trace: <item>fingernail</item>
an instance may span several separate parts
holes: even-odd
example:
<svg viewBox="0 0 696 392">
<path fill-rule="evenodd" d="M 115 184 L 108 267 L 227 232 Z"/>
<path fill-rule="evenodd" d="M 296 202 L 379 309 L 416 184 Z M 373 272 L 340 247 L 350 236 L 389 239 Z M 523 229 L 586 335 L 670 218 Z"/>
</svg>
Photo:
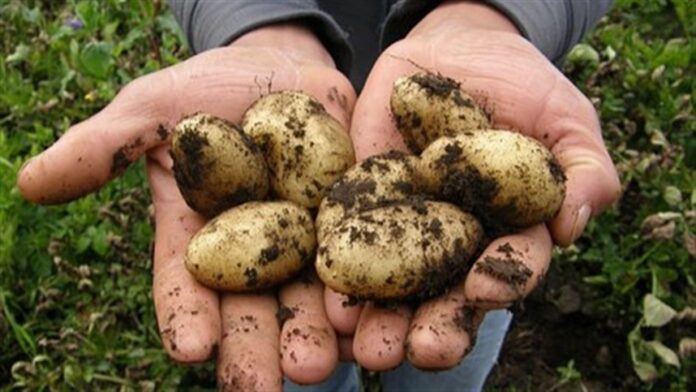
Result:
<svg viewBox="0 0 696 392">
<path fill-rule="evenodd" d="M 592 214 L 592 207 L 588 204 L 583 204 L 577 211 L 570 237 L 571 243 L 576 241 L 582 234 Z"/>
</svg>

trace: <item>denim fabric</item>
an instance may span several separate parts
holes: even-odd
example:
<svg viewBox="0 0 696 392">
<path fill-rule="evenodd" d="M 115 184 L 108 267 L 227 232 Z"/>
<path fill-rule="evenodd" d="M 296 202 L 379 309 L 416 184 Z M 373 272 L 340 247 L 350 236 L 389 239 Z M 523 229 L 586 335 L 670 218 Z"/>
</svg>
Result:
<svg viewBox="0 0 696 392">
<path fill-rule="evenodd" d="M 481 391 L 488 375 L 496 362 L 513 315 L 508 310 L 496 310 L 487 313 L 479 329 L 477 340 L 473 349 L 465 359 L 456 367 L 447 371 L 435 372 L 428 372 L 420 371 L 406 362 L 396 369 L 382 374 L 381 381 L 384 392 L 417 392 L 444 391 L 471 392 Z M 307 386 L 299 386 L 287 380 L 283 389 L 287 392 L 356 392 L 360 390 L 359 377 L 356 365 L 350 363 L 341 363 L 330 378 L 322 384 Z"/>
</svg>

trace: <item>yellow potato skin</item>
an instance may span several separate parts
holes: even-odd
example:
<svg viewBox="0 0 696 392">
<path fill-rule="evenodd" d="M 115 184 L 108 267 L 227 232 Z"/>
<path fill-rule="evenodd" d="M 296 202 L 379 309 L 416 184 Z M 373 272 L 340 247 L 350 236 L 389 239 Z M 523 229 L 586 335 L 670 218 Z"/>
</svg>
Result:
<svg viewBox="0 0 696 392">
<path fill-rule="evenodd" d="M 413 75 L 397 79 L 393 87 L 390 104 L 397 128 L 401 133 L 408 147 L 415 153 L 419 153 L 440 136 L 450 136 L 467 131 L 490 128 L 490 122 L 486 114 L 471 97 L 461 90 L 459 83 L 443 76 L 430 73 L 418 73 Z"/>
<path fill-rule="evenodd" d="M 475 218 L 450 204 L 439 202 L 414 202 L 397 203 L 350 216 L 329 232 L 317 252 L 316 269 L 319 276 L 327 286 L 339 292 L 362 299 L 377 299 L 382 300 L 420 297 L 424 298 L 439 294 L 454 281 L 461 278 L 469 268 L 470 258 L 476 254 L 483 235 L 483 230 Z"/>
<path fill-rule="evenodd" d="M 177 184 L 186 203 L 193 209 L 207 217 L 211 217 L 233 206 L 252 200 L 264 199 L 269 189 L 268 172 L 265 161 L 260 151 L 242 131 L 239 127 L 229 122 L 211 115 L 199 113 L 185 118 L 178 123 L 174 129 L 170 152 L 173 160 L 173 171 Z"/>
<path fill-rule="evenodd" d="M 241 292 L 272 287 L 289 279 L 304 267 L 315 254 L 316 240 L 312 218 L 308 210 L 289 201 L 275 201 L 271 202 L 249 202 L 226 211 L 207 223 L 190 241 L 185 258 L 185 265 L 189 272 L 201 283 L 213 289 Z"/>
<path fill-rule="evenodd" d="M 308 208 L 317 207 L 329 187 L 350 167 L 355 163 L 353 146 L 347 131 L 333 118 L 317 100 L 303 93 L 290 91 L 284 91 L 266 95 L 255 102 L 246 112 L 242 121 L 242 126 L 245 131 L 264 151 L 270 170 L 271 187 L 278 198 L 292 201 Z"/>
<path fill-rule="evenodd" d="M 551 152 L 536 140 L 518 133 L 504 130 L 482 130 L 449 137 L 443 137 L 432 143 L 421 155 L 420 172 L 428 191 L 473 212 L 494 226 L 511 229 L 523 228 L 547 221 L 556 215 L 565 197 L 565 176 L 559 164 Z"/>
<path fill-rule="evenodd" d="M 417 157 L 395 151 L 370 157 L 347 170 L 341 178 L 334 184 L 321 202 L 316 220 L 316 226 L 319 242 L 321 242 L 327 231 L 334 227 L 347 216 L 391 202 L 403 200 L 416 193 L 418 186 L 418 180 L 416 176 Z"/>
</svg>

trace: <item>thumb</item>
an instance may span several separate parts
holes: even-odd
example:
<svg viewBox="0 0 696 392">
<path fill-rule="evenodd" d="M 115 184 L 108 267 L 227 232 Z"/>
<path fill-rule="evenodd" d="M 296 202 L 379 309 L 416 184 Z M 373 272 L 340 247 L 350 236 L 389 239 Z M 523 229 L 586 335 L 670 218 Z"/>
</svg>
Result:
<svg viewBox="0 0 696 392">
<path fill-rule="evenodd" d="M 539 118 L 538 132 L 545 130 L 550 136 L 551 150 L 563 168 L 566 178 L 566 196 L 558 215 L 547 224 L 556 243 L 561 246 L 568 246 L 579 238 L 590 218 L 610 206 L 620 195 L 621 185 L 614 165 L 604 144 L 598 119 L 592 104 L 576 89 L 565 80 L 565 86 L 559 86 L 551 95 L 550 102 L 556 102 L 549 105 Z"/>
<path fill-rule="evenodd" d="M 18 175 L 17 183 L 20 191 L 24 198 L 35 203 L 50 204 L 65 202 L 95 191 L 112 178 L 121 174 L 131 162 L 135 161 L 148 149 L 163 142 L 168 139 L 171 101 L 174 95 L 171 91 L 173 80 L 170 68 L 139 78 L 125 86 L 111 103 L 99 113 L 88 119 L 71 127 L 55 144 L 26 163 Z"/>
</svg>

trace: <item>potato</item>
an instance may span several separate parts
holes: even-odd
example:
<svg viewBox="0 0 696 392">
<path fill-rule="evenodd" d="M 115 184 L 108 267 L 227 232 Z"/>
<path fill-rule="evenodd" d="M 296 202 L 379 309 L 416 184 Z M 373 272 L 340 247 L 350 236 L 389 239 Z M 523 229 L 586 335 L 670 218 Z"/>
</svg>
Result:
<svg viewBox="0 0 696 392">
<path fill-rule="evenodd" d="M 437 139 L 421 155 L 421 175 L 429 192 L 440 195 L 445 200 L 461 206 L 481 219 L 487 225 L 505 230 L 527 227 L 547 220 L 555 216 L 565 198 L 565 176 L 561 167 L 551 152 L 538 141 L 515 132 L 500 130 L 486 130 Z"/>
<path fill-rule="evenodd" d="M 271 187 L 279 198 L 292 201 L 306 207 L 317 207 L 326 191 L 355 161 L 352 143 L 346 130 L 333 118 L 329 115 L 321 104 L 313 98 L 298 92 L 285 91 L 266 95 L 255 102 L 243 116 L 242 127 L 263 150 L 270 170 Z"/>
<path fill-rule="evenodd" d="M 213 289 L 236 291 L 246 291 L 271 287 L 287 280 L 303 268 L 314 256 L 316 244 L 315 233 L 312 218 L 308 210 L 288 201 L 276 201 L 272 202 L 249 202 L 226 211 L 207 223 L 190 241 L 185 258 L 186 269 L 200 282 Z"/>
<path fill-rule="evenodd" d="M 418 73 L 411 76 L 400 78 L 395 82 L 390 101 L 391 109 L 398 129 L 403 136 L 408 147 L 415 153 L 419 153 L 432 142 L 441 136 L 452 136 L 465 131 L 490 128 L 490 122 L 485 112 L 479 108 L 472 98 L 460 89 L 460 84 L 453 80 L 438 74 L 428 73 Z"/>
<path fill-rule="evenodd" d="M 315 266 L 318 274 L 326 285 L 339 292 L 363 299 L 382 299 L 425 298 L 439 294 L 452 283 L 462 278 L 470 266 L 470 259 L 477 253 L 483 233 L 480 225 L 474 217 L 447 203 L 424 201 L 413 201 L 393 204 L 363 212 L 349 217 L 328 233 L 323 244 L 319 248 Z"/>
<path fill-rule="evenodd" d="M 227 121 L 208 114 L 195 114 L 181 120 L 175 128 L 170 150 L 173 161 L 173 171 L 177 184 L 186 203 L 193 209 L 207 217 L 211 217 L 230 207 L 252 200 L 263 199 L 268 191 L 268 171 L 263 157 L 260 151 L 242 131 L 239 127 Z"/>
<path fill-rule="evenodd" d="M 418 182 L 415 169 L 417 157 L 395 151 L 371 157 L 347 170 L 342 177 L 334 184 L 321 202 L 316 220 L 317 233 L 320 243 L 326 231 L 335 226 L 346 217 L 355 213 L 365 211 L 395 201 L 403 200 L 416 193 Z"/>
</svg>

